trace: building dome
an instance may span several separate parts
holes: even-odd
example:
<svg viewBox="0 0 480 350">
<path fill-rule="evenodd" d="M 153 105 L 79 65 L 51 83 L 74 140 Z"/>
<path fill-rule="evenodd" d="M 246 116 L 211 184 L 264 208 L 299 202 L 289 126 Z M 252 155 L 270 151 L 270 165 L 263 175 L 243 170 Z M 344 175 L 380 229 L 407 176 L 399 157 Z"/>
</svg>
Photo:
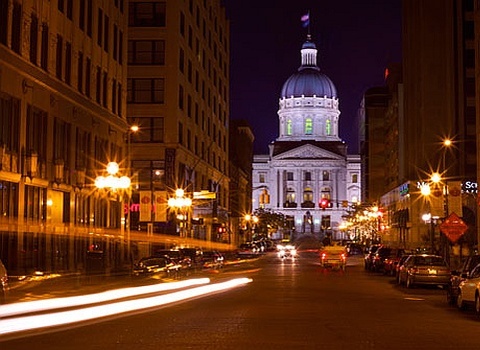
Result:
<svg viewBox="0 0 480 350">
<path fill-rule="evenodd" d="M 332 81 L 324 74 L 319 71 L 319 69 L 309 68 L 303 68 L 289 77 L 283 86 L 281 93 L 282 98 L 309 96 L 316 96 L 321 97 L 325 96 L 331 98 L 336 98 L 337 94 L 336 89 Z"/>
<path fill-rule="evenodd" d="M 302 46 L 301 53 L 302 59 L 302 63 L 297 72 L 290 76 L 284 84 L 281 91 L 281 98 L 285 98 L 307 96 L 313 96 L 333 98 L 337 98 L 337 92 L 335 86 L 328 76 L 322 73 L 321 73 L 316 61 L 317 51 L 315 44 L 308 37 L 306 42 Z"/>
</svg>

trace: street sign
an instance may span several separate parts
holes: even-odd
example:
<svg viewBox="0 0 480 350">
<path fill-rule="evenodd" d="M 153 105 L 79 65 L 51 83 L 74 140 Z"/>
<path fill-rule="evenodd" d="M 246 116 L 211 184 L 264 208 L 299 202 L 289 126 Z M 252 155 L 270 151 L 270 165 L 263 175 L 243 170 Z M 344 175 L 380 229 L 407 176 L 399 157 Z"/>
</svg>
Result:
<svg viewBox="0 0 480 350">
<path fill-rule="evenodd" d="M 451 242 L 454 243 L 465 233 L 468 227 L 460 217 L 457 214 L 453 213 L 448 216 L 440 226 L 440 229 Z"/>
</svg>

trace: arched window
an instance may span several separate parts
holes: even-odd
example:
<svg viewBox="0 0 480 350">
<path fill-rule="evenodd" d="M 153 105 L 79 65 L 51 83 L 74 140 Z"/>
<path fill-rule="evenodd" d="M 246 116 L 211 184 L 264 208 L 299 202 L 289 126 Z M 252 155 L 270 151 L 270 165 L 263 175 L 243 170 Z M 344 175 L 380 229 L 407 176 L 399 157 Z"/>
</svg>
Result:
<svg viewBox="0 0 480 350">
<path fill-rule="evenodd" d="M 286 197 L 286 201 L 289 203 L 295 203 L 295 190 L 294 192 L 293 188 L 287 188 Z"/>
<path fill-rule="evenodd" d="M 331 198 L 331 191 L 329 187 L 323 187 L 321 190 L 320 199 L 325 198 L 330 200 Z"/>
<path fill-rule="evenodd" d="M 313 122 L 311 118 L 307 118 L 305 121 L 305 135 L 312 135 L 313 131 Z"/>
<path fill-rule="evenodd" d="M 292 122 L 293 121 L 289 120 L 288 119 L 286 127 L 286 131 L 287 135 L 292 135 Z"/>
<path fill-rule="evenodd" d="M 304 190 L 303 197 L 303 202 L 313 202 L 313 192 L 312 188 L 308 187 L 307 186 Z"/>
<path fill-rule="evenodd" d="M 331 121 L 329 120 L 327 120 L 326 123 L 325 131 L 326 135 L 331 135 Z"/>
</svg>

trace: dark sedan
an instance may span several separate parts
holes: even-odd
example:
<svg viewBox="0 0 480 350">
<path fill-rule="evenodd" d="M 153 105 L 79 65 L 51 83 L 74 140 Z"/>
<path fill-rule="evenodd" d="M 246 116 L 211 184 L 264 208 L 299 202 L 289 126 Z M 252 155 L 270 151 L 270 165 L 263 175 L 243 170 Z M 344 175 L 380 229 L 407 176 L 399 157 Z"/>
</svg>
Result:
<svg viewBox="0 0 480 350">
<path fill-rule="evenodd" d="M 134 265 L 133 270 L 133 276 L 153 276 L 162 278 L 175 277 L 178 275 L 178 271 L 180 266 L 176 264 L 173 260 L 165 256 L 163 257 L 152 257 L 142 258 L 138 263 Z"/>
</svg>

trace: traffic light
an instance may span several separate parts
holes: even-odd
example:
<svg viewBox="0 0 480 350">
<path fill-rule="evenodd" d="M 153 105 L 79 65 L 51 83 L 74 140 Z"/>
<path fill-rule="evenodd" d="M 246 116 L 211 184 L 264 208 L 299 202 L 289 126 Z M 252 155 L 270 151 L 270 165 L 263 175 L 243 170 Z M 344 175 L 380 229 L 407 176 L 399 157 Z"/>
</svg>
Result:
<svg viewBox="0 0 480 350">
<path fill-rule="evenodd" d="M 324 210 L 329 207 L 330 207 L 330 200 L 327 198 L 322 198 L 319 203 L 321 208 L 323 209 L 321 210 Z"/>
</svg>

